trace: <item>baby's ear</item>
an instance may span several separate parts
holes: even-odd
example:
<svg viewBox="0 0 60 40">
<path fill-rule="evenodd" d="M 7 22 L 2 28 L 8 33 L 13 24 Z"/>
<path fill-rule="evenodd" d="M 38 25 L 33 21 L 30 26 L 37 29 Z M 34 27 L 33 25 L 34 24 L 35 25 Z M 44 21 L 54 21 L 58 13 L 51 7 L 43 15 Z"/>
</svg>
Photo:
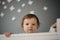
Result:
<svg viewBox="0 0 60 40">
<path fill-rule="evenodd" d="M 40 23 L 39 21 L 38 28 L 40 27 Z"/>
<path fill-rule="evenodd" d="M 37 28 L 38 30 L 39 26 L 39 24 Z"/>
</svg>

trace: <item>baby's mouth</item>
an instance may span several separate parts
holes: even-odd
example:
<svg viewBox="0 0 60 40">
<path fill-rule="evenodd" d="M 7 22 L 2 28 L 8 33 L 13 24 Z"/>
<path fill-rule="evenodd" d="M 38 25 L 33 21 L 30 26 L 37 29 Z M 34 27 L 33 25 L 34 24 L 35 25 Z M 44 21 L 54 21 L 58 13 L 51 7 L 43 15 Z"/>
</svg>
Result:
<svg viewBox="0 0 60 40">
<path fill-rule="evenodd" d="M 30 34 L 33 30 L 32 29 L 28 29 L 28 31 Z"/>
</svg>

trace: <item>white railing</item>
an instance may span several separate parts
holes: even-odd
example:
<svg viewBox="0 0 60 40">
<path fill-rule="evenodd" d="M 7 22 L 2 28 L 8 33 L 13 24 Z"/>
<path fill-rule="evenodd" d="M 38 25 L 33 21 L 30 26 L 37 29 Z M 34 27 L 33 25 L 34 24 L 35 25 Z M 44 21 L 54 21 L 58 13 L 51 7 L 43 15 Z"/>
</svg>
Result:
<svg viewBox="0 0 60 40">
<path fill-rule="evenodd" d="M 51 33 L 48 32 L 44 33 L 30 33 L 32 34 L 27 33 L 17 34 L 12 34 L 11 37 L 5 37 L 4 35 L 0 35 L 0 40 L 58 40 L 57 32 Z"/>
</svg>

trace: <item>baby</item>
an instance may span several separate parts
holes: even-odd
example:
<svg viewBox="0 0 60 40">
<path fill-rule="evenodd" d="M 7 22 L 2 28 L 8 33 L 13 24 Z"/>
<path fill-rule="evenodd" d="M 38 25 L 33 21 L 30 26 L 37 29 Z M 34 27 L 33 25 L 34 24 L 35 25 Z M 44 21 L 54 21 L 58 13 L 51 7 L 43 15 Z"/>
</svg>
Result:
<svg viewBox="0 0 60 40">
<path fill-rule="evenodd" d="M 39 27 L 39 20 L 37 16 L 33 14 L 28 14 L 24 16 L 22 20 L 22 23 L 21 24 L 23 29 L 25 33 L 32 33 L 36 32 Z M 12 35 L 10 34 L 14 34 L 10 32 L 6 32 L 4 33 L 6 37 L 10 37 Z"/>
<path fill-rule="evenodd" d="M 21 25 L 25 33 L 32 33 L 36 32 L 39 27 L 40 23 L 39 24 L 39 20 L 37 16 L 33 14 L 28 14 L 23 17 Z M 12 35 L 10 34 L 14 34 L 10 32 L 6 32 L 4 33 L 6 37 L 10 37 Z M 50 27 L 52 28 L 56 28 L 56 24 L 54 24 Z M 54 30 L 50 29 L 50 33 L 51 32 Z"/>
</svg>

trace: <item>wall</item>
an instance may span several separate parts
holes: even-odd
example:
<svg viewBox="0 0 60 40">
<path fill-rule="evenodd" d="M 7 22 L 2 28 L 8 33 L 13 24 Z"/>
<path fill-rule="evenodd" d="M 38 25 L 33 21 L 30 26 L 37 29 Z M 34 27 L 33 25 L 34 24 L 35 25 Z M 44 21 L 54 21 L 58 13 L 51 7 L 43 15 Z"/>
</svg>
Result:
<svg viewBox="0 0 60 40">
<path fill-rule="evenodd" d="M 23 33 L 24 32 L 22 28 L 21 27 L 21 23 L 23 16 L 27 14 L 29 12 L 38 16 L 39 20 L 41 24 L 40 23 L 40 27 L 37 32 L 48 32 L 50 28 L 51 25 L 56 22 L 56 19 L 60 17 L 60 14 L 59 16 L 60 13 L 59 12 L 60 8 L 59 10 L 60 6 L 60 0 L 19 0 L 21 1 L 17 0 L 11 0 L 13 1 L 9 0 L 11 1 L 4 0 L 0 0 L 0 34 L 6 32 L 20 33 Z M 29 3 L 29 1 L 30 1 L 30 2 Z"/>
</svg>

